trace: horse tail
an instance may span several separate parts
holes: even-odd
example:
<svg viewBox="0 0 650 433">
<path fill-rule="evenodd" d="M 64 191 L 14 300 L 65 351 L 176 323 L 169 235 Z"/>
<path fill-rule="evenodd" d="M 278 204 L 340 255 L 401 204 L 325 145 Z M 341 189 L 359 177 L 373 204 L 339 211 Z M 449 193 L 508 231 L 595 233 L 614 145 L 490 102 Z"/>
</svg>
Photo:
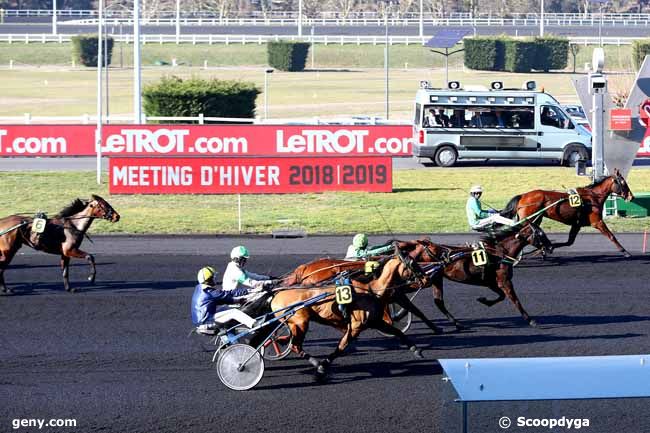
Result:
<svg viewBox="0 0 650 433">
<path fill-rule="evenodd" d="M 507 204 L 505 208 L 500 212 L 501 216 L 505 217 L 506 218 L 514 218 L 517 214 L 517 210 L 518 204 L 522 196 L 523 195 L 517 195 L 512 198 Z"/>
</svg>

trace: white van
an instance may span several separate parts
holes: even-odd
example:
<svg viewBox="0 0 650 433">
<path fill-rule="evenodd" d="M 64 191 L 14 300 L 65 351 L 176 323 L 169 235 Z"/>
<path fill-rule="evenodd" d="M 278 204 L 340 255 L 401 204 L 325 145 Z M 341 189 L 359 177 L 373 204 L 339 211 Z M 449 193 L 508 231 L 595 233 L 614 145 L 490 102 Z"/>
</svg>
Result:
<svg viewBox="0 0 650 433">
<path fill-rule="evenodd" d="M 413 155 L 419 158 L 429 158 L 439 166 L 452 167 L 459 159 L 524 159 L 557 160 L 566 166 L 575 165 L 578 160 L 589 161 L 591 156 L 591 133 L 571 119 L 552 95 L 535 90 L 535 82 L 526 82 L 526 90 L 504 89 L 502 82 L 492 82 L 492 90 L 463 90 L 459 83 L 451 81 L 448 89 L 432 89 L 428 82 L 422 82 L 416 96 L 415 106 Z"/>
</svg>

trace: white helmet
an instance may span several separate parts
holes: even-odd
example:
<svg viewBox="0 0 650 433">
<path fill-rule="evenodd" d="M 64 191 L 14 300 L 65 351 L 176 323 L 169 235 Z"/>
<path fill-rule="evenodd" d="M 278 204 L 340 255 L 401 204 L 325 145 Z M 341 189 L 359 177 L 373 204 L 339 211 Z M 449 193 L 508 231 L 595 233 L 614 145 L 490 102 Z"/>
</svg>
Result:
<svg viewBox="0 0 650 433">
<path fill-rule="evenodd" d="M 237 259 L 244 258 L 248 259 L 250 257 L 247 248 L 243 246 L 237 246 L 232 249 L 232 250 L 230 255 L 231 259 Z"/>
<path fill-rule="evenodd" d="M 483 193 L 483 189 L 482 189 L 481 185 L 473 185 L 470 190 L 470 193 Z"/>
</svg>

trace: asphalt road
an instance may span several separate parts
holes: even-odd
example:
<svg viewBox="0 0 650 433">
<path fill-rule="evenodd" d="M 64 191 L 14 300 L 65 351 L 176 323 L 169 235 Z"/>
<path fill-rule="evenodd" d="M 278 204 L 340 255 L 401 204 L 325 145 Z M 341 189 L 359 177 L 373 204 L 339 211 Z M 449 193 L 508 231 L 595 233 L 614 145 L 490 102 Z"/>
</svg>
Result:
<svg viewBox="0 0 650 433">
<path fill-rule="evenodd" d="M 98 237 L 84 247 L 98 254 L 98 281 L 91 286 L 83 280 L 88 270 L 83 262 L 71 267 L 72 282 L 82 291 L 76 294 L 64 293 L 60 279 L 57 258 L 28 250 L 16 257 L 6 276 L 17 295 L 0 297 L 0 431 L 36 432 L 35 428 L 12 429 L 13 419 L 41 418 L 77 419 L 76 429 L 41 429 L 56 432 L 326 432 L 458 432 L 459 411 L 449 384 L 444 383 L 437 358 L 602 355 L 650 353 L 650 327 L 649 256 L 636 255 L 628 261 L 613 253 L 607 240 L 593 235 L 580 236 L 578 245 L 543 262 L 535 259 L 516 268 L 514 282 L 523 304 L 540 323 L 540 328 L 528 328 L 507 301 L 488 309 L 474 301 L 476 297 L 488 294 L 484 289 L 456 284 L 446 284 L 447 307 L 471 328 L 458 334 L 433 310 L 430 293 L 421 293 L 415 302 L 446 331 L 442 336 L 432 336 L 417 321 L 409 335 L 425 349 L 425 360 L 417 360 L 391 340 L 370 330 L 361 336 L 353 352 L 335 362 L 328 383 L 315 383 L 310 366 L 296 358 L 267 364 L 264 378 L 254 390 L 236 393 L 222 386 L 210 365 L 207 341 L 189 337 L 189 304 L 197 268 L 209 263 L 224 268 L 229 247 L 244 241 L 252 251 L 251 270 L 280 274 L 316 256 L 343 250 L 349 238 L 331 237 L 286 240 L 201 237 Z M 650 432 L 648 400 L 600 400 L 584 402 L 486 403 L 470 407 L 470 432 L 499 432 L 499 417 L 562 418 L 590 419 L 588 432 Z M 307 349 L 317 355 L 325 355 L 334 348 L 339 335 L 328 328 L 316 325 L 309 332 Z M 441 242 L 460 242 L 465 236 L 435 236 Z M 637 252 L 631 235 L 621 240 Z M 549 431 L 541 428 L 518 429 L 513 427 L 507 431 Z M 553 432 L 569 431 L 556 427 Z"/>
<path fill-rule="evenodd" d="M 224 34 L 247 35 L 298 35 L 297 26 L 281 26 L 277 25 L 265 26 L 239 25 L 224 26 L 212 25 L 181 26 L 181 34 Z M 464 29 L 472 34 L 483 35 L 490 35 L 507 34 L 515 36 L 535 36 L 539 34 L 539 28 L 534 26 L 463 26 L 446 27 L 429 25 L 424 27 L 424 34 L 430 36 L 442 28 L 449 29 Z M 385 32 L 385 26 L 314 26 L 314 35 L 348 35 L 383 36 Z M 12 22 L 8 21 L 0 25 L 0 34 L 43 34 L 51 33 L 52 29 L 51 22 L 39 23 Z M 629 24 L 624 26 L 602 26 L 602 37 L 646 37 L 648 33 L 648 27 L 643 25 L 636 25 Z M 552 25 L 545 27 L 545 33 L 550 34 L 568 36 L 598 37 L 598 26 L 562 26 Z M 75 34 L 92 32 L 96 30 L 96 25 L 59 24 L 57 27 L 60 34 Z M 415 26 L 390 26 L 389 31 L 392 36 L 418 36 L 420 27 Z M 141 34 L 176 34 L 175 26 L 164 26 L 142 25 Z M 109 26 L 108 33 L 117 35 L 121 33 L 128 34 L 132 33 L 132 26 L 124 25 L 120 31 L 120 26 Z M 303 35 L 310 35 L 312 27 L 304 26 Z"/>
</svg>

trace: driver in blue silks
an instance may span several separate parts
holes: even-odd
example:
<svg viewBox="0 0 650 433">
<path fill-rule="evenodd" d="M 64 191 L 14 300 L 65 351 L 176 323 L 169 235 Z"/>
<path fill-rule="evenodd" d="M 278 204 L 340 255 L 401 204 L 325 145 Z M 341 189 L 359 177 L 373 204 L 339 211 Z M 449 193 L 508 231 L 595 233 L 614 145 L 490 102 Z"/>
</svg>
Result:
<svg viewBox="0 0 650 433">
<path fill-rule="evenodd" d="M 191 312 L 193 324 L 197 327 L 197 331 L 201 333 L 212 333 L 221 324 L 234 320 L 250 328 L 254 328 L 257 324 L 255 319 L 238 309 L 237 305 L 264 291 L 263 287 L 249 289 L 242 287 L 227 291 L 217 288 L 214 278 L 216 271 L 210 266 L 200 269 L 197 276 L 198 282 L 192 298 Z"/>
</svg>

